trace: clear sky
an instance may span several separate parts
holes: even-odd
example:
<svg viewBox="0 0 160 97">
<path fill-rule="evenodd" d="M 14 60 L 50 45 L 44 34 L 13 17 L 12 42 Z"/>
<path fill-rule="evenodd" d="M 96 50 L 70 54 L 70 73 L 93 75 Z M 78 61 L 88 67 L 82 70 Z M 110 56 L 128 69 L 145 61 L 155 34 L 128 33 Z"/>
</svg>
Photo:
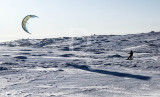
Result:
<svg viewBox="0 0 160 97">
<path fill-rule="evenodd" d="M 0 0 L 0 15 L 1 19 L 0 24 L 0 41 L 7 40 L 19 39 L 24 38 L 42 38 L 70 36 L 80 36 L 91 35 L 95 34 L 98 35 L 121 34 L 129 34 L 146 32 L 155 31 L 160 31 L 160 0 Z M 30 21 L 28 29 L 31 35 L 24 32 L 21 26 L 21 21 L 25 16 L 30 14 L 38 16 L 39 18 L 35 18 Z"/>
</svg>

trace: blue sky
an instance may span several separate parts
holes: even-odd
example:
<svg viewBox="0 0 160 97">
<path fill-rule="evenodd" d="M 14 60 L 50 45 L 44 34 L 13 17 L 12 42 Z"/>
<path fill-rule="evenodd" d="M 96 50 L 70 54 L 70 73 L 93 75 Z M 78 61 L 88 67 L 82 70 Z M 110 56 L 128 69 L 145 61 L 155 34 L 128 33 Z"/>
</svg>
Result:
<svg viewBox="0 0 160 97">
<path fill-rule="evenodd" d="M 95 34 L 98 35 L 121 34 L 129 34 L 147 32 L 154 30 L 155 31 L 160 31 L 160 0 L 1 0 L 0 7 L 0 15 L 1 19 L 0 26 L 0 41 L 7 40 L 26 38 L 42 38 L 53 37 L 74 36 L 80 36 L 91 35 Z M 24 32 L 21 26 L 21 21 L 25 16 L 31 14 L 36 15 L 40 18 L 32 19 L 29 23 L 29 30 L 31 35 Z"/>
</svg>

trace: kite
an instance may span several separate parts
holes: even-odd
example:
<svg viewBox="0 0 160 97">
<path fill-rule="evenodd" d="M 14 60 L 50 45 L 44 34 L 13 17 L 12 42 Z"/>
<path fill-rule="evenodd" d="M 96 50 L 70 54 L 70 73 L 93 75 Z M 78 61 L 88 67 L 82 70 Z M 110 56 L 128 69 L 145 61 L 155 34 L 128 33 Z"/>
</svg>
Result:
<svg viewBox="0 0 160 97">
<path fill-rule="evenodd" d="M 28 20 L 32 18 L 38 18 L 38 16 L 32 15 L 27 15 L 22 21 L 22 26 L 23 30 L 30 34 L 32 33 L 29 33 L 28 28 Z"/>
</svg>

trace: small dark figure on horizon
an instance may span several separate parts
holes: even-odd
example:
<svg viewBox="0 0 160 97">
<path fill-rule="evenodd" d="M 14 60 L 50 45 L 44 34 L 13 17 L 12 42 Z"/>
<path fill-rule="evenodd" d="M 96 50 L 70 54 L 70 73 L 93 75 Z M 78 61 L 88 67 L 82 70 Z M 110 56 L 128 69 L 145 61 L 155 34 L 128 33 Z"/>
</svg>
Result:
<svg viewBox="0 0 160 97">
<path fill-rule="evenodd" d="M 130 55 L 127 60 L 132 60 L 133 58 L 133 51 L 131 50 L 129 54 L 130 54 Z"/>
</svg>

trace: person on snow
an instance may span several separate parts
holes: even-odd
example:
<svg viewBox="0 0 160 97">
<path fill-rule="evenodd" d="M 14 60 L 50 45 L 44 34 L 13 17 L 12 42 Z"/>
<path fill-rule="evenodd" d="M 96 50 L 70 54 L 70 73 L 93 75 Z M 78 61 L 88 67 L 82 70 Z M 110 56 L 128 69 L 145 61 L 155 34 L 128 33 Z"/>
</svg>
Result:
<svg viewBox="0 0 160 97">
<path fill-rule="evenodd" d="M 133 58 L 133 51 L 131 50 L 129 54 L 130 54 L 130 55 L 127 60 L 132 60 Z"/>
</svg>

